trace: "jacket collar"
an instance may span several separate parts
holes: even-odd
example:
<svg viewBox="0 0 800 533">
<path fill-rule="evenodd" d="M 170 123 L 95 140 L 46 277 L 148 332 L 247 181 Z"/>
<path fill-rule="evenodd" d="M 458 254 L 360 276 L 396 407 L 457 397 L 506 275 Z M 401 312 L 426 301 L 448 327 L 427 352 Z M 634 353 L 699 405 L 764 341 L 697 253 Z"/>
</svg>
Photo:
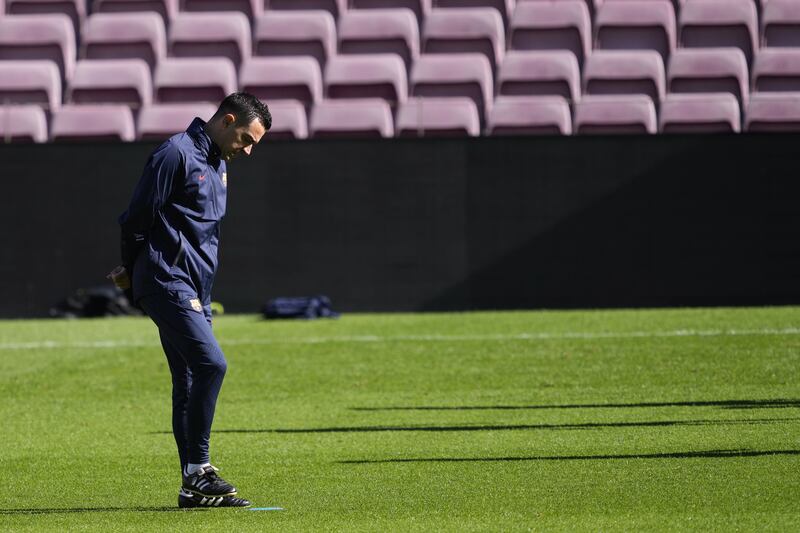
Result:
<svg viewBox="0 0 800 533">
<path fill-rule="evenodd" d="M 220 148 L 213 142 L 204 129 L 206 122 L 198 117 L 196 117 L 188 127 L 187 132 L 194 142 L 197 147 L 210 159 L 219 159 L 221 154 Z"/>
</svg>

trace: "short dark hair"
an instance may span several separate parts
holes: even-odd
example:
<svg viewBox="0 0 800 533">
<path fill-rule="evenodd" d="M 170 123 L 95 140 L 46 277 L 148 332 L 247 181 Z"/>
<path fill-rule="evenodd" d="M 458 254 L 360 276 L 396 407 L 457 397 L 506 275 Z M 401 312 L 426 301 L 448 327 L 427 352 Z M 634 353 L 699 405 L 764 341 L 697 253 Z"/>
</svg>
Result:
<svg viewBox="0 0 800 533">
<path fill-rule="evenodd" d="M 254 119 L 258 118 L 267 131 L 270 129 L 272 124 L 272 118 L 268 106 L 253 95 L 245 92 L 237 92 L 229 95 L 222 101 L 215 115 L 224 115 L 229 113 L 235 115 L 237 124 L 250 124 Z"/>
</svg>

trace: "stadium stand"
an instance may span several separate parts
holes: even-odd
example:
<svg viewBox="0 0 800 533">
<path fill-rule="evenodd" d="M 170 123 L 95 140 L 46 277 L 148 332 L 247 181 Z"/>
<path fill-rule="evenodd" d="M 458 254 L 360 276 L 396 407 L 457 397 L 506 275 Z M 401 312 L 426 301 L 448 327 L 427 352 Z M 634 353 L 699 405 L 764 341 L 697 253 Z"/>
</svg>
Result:
<svg viewBox="0 0 800 533">
<path fill-rule="evenodd" d="M 640 95 L 585 95 L 575 107 L 573 132 L 577 134 L 657 134 L 657 123 L 656 112 L 653 102 L 648 96 Z"/>
<path fill-rule="evenodd" d="M 581 67 L 590 50 L 591 28 L 591 19 L 585 3 L 580 0 L 564 0 L 557 2 L 535 1 L 519 2 L 513 14 L 509 29 L 509 48 L 517 50 L 532 50 L 563 49 L 573 51 Z"/>
<path fill-rule="evenodd" d="M 47 110 L 55 110 L 61 105 L 62 97 L 62 89 L 60 76 L 55 62 L 43 60 L 19 61 L 9 60 L 11 61 L 0 61 L 0 101 L 4 104 L 37 104 Z"/>
<path fill-rule="evenodd" d="M 492 136 L 507 135 L 570 135 L 572 131 L 572 122 L 569 104 L 565 98 L 558 96 L 498 96 L 495 100 L 487 121 L 487 133 Z"/>
<path fill-rule="evenodd" d="M 800 131 L 800 93 L 754 93 L 750 100 L 745 119 L 745 130 L 752 132 L 769 132 L 773 133 L 795 131 Z"/>
<path fill-rule="evenodd" d="M 83 27 L 80 51 L 80 59 L 129 59 L 136 58 L 146 61 L 152 73 L 159 61 L 166 56 L 166 33 L 163 20 L 155 13 L 136 12 L 132 13 L 96 13 L 89 16 Z"/>
<path fill-rule="evenodd" d="M 444 54 L 422 55 L 412 68 L 410 94 L 419 97 L 467 97 L 474 102 L 482 125 L 493 100 L 493 80 L 489 62 L 483 54 L 465 54 Z"/>
<path fill-rule="evenodd" d="M 178 0 L 94 0 L 92 13 L 123 13 L 154 12 L 161 16 L 166 27 L 168 25 L 178 12 Z"/>
<path fill-rule="evenodd" d="M 710 49 L 678 49 L 671 57 L 667 75 L 669 92 L 683 93 L 688 92 L 706 93 L 711 92 L 729 92 L 735 96 L 743 109 L 746 105 L 749 93 L 749 79 L 747 65 L 745 57 L 741 50 L 733 48 L 712 48 Z"/>
<path fill-rule="evenodd" d="M 317 60 L 321 68 L 324 68 L 327 59 L 335 54 L 336 48 L 336 28 L 334 19 L 330 13 L 323 11 L 288 11 L 284 12 L 268 12 L 257 19 L 254 34 L 254 55 L 263 56 L 288 56 L 309 55 Z"/>
<path fill-rule="evenodd" d="M 223 12 L 181 13 L 173 20 L 170 28 L 168 40 L 170 52 L 173 57 L 224 57 L 229 59 L 238 67 L 242 61 L 251 56 L 251 32 L 248 19 L 241 13 Z"/>
<path fill-rule="evenodd" d="M 135 130 L 133 114 L 128 106 L 103 104 L 99 105 L 64 105 L 58 110 L 54 112 L 51 125 L 51 141 L 131 141 L 135 139 Z"/>
<path fill-rule="evenodd" d="M 328 63 L 325 70 L 325 90 L 327 98 L 380 98 L 388 102 L 393 106 L 406 100 L 408 87 L 405 65 L 400 57 L 395 54 L 362 54 L 360 55 L 341 55 L 332 58 Z"/>
<path fill-rule="evenodd" d="M 34 59 L 42 59 L 54 61 L 58 66 L 62 82 L 67 81 L 71 78 L 76 59 L 76 51 L 75 36 L 71 20 L 64 14 L 51 14 L 49 15 L 11 15 L 0 17 L 0 60 L 11 59 L 27 60 Z"/>
<path fill-rule="evenodd" d="M 308 137 L 308 133 L 307 114 L 306 110 L 301 102 L 290 100 L 274 100 L 269 102 L 269 106 L 273 121 L 273 125 L 268 134 L 264 138 L 268 140 L 299 139 L 304 139 Z"/>
<path fill-rule="evenodd" d="M 152 84 L 150 71 L 148 66 L 143 60 L 135 59 L 123 59 L 121 60 L 82 60 L 77 63 L 74 76 L 68 86 L 66 97 L 67 103 L 81 104 L 86 103 L 105 103 L 124 104 L 136 108 L 149 104 L 152 100 Z"/>
<path fill-rule="evenodd" d="M 317 61 L 310 57 L 253 57 L 245 61 L 240 70 L 239 85 L 240 89 L 253 94 L 271 104 L 273 100 L 298 100 L 307 110 L 322 99 L 323 90 L 322 75 Z"/>
<path fill-rule="evenodd" d="M 759 51 L 754 62 L 752 78 L 752 87 L 754 91 L 763 92 L 800 92 L 800 48 L 779 48 L 769 49 L 765 48 Z"/>
<path fill-rule="evenodd" d="M 649 96 L 658 107 L 665 94 L 665 73 L 661 57 L 657 52 L 650 50 L 629 51 L 619 50 L 612 51 L 595 51 L 587 60 L 584 70 L 584 94 L 643 94 Z"/>
<path fill-rule="evenodd" d="M 315 138 L 362 138 L 393 137 L 394 131 L 391 109 L 386 101 L 379 99 L 349 99 L 347 100 L 326 100 L 315 106 L 311 114 L 310 124 L 311 136 Z"/>
<path fill-rule="evenodd" d="M 795 0 L 771 0 L 765 4 L 762 15 L 762 46 L 769 47 L 800 47 L 800 3 Z"/>
<path fill-rule="evenodd" d="M 595 19 L 595 49 L 654 50 L 660 54 L 664 63 L 668 61 L 669 56 L 676 46 L 676 21 L 674 9 L 669 0 L 629 0 L 625 1 L 608 1 L 601 6 Z"/>
<path fill-rule="evenodd" d="M 233 11 L 245 14 L 251 22 L 263 13 L 263 0 L 180 0 L 180 7 L 181 11 L 190 12 L 198 12 L 209 11 L 213 12 L 228 11 Z"/>
<path fill-rule="evenodd" d="M 435 97 L 431 98 L 411 98 L 398 109 L 396 127 L 398 137 L 449 137 L 478 136 L 480 132 L 480 124 L 477 107 L 472 99 L 461 97 L 454 97 L 448 98 Z"/>
<path fill-rule="evenodd" d="M 661 105 L 659 123 L 659 131 L 663 133 L 687 134 L 694 133 L 738 133 L 741 129 L 740 108 L 737 100 L 731 93 L 706 93 L 702 94 L 669 94 Z"/>
<path fill-rule="evenodd" d="M 408 9 L 382 9 L 380 10 L 350 10 L 341 17 L 338 28 L 339 46 L 339 52 L 343 54 L 390 53 L 399 55 L 405 63 L 407 72 L 410 71 L 411 65 L 419 55 L 419 30 L 413 12 Z"/>
<path fill-rule="evenodd" d="M 177 133 L 184 132 L 194 118 L 199 117 L 206 121 L 215 113 L 217 105 L 209 103 L 174 103 L 170 104 L 156 104 L 146 105 L 141 108 L 138 118 L 137 140 L 162 141 Z"/>
<path fill-rule="evenodd" d="M 226 96 L 236 90 L 237 86 L 236 71 L 233 64 L 228 58 L 168 58 L 159 63 L 154 78 L 155 97 L 157 102 L 208 102 L 219 103 Z"/>
<path fill-rule="evenodd" d="M 11 142 L 18 143 L 42 143 L 47 142 L 48 138 L 47 122 L 44 110 L 37 105 L 6 105 L 0 107 L 0 141 L 7 143 Z"/>
<path fill-rule="evenodd" d="M 424 20 L 432 9 L 432 0 L 350 0 L 350 9 L 377 9 L 400 8 L 406 8 L 411 10 L 414 14 L 418 23 L 418 29 L 421 29 Z"/>
<path fill-rule="evenodd" d="M 505 34 L 502 20 L 497 11 L 491 8 L 466 8 L 460 9 L 452 8 L 450 9 L 434 9 L 427 18 L 423 27 L 422 40 L 422 52 L 427 54 L 438 53 L 450 54 L 455 53 L 480 53 L 486 56 L 494 73 L 501 62 L 505 51 Z"/>
<path fill-rule="evenodd" d="M 74 34 L 79 36 L 81 26 L 86 15 L 86 0 L 6 0 L 6 10 L 8 14 L 14 15 L 18 14 L 23 15 L 62 14 L 68 16 L 72 24 Z"/>
<path fill-rule="evenodd" d="M 508 52 L 499 70 L 497 80 L 497 92 L 501 95 L 558 95 L 565 98 L 570 102 L 575 102 L 580 99 L 581 87 L 581 77 L 576 58 L 571 52 L 564 50 L 542 51 L 512 51 Z"/>
<path fill-rule="evenodd" d="M 347 0 L 264 0 L 265 7 L 272 10 L 322 10 L 328 12 L 336 19 L 347 10 Z"/>
<path fill-rule="evenodd" d="M 679 19 L 680 44 L 685 48 L 735 47 L 741 49 L 750 66 L 757 46 L 758 25 L 756 7 L 752 0 L 691 0 L 684 3 L 681 9 Z"/>
</svg>

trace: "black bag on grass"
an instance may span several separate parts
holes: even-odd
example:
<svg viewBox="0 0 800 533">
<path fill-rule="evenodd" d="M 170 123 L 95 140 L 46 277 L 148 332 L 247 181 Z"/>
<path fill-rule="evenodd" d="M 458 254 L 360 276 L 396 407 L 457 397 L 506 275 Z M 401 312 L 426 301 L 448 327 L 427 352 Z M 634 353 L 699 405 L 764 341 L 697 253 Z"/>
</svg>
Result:
<svg viewBox="0 0 800 533">
<path fill-rule="evenodd" d="M 330 299 L 327 296 L 321 295 L 310 297 L 280 297 L 269 300 L 263 307 L 262 310 L 264 317 L 268 319 L 293 319 L 337 318 L 339 314 L 332 310 Z"/>
</svg>

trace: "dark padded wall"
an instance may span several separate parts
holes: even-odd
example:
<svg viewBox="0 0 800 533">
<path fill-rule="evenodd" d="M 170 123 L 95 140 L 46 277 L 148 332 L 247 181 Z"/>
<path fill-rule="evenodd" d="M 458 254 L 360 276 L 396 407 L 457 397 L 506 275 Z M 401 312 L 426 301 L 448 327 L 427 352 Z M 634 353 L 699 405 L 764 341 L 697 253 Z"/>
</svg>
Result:
<svg viewBox="0 0 800 533">
<path fill-rule="evenodd" d="M 800 303 L 800 182 L 795 169 L 799 135 L 738 136 L 591 137 L 430 140 L 265 142 L 248 158 L 229 165 L 228 215 L 223 225 L 221 268 L 213 294 L 229 311 L 253 312 L 270 296 L 327 293 L 341 311 L 783 304 Z M 63 296 L 78 288 L 104 283 L 104 274 L 118 262 L 117 216 L 123 209 L 153 144 L 0 146 L 6 170 L 0 279 L 2 316 L 41 316 Z"/>
</svg>

